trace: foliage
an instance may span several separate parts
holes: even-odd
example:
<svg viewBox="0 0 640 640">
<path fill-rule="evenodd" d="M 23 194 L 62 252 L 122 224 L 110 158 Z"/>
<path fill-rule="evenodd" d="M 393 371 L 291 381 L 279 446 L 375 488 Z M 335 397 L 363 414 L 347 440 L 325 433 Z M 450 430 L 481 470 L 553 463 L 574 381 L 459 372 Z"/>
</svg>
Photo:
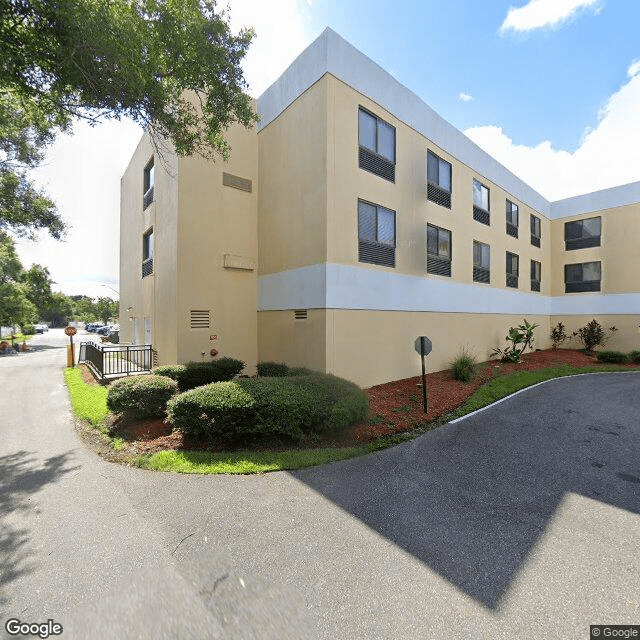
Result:
<svg viewBox="0 0 640 640">
<path fill-rule="evenodd" d="M 266 438 L 273 439 L 300 440 L 305 434 L 333 432 L 348 425 L 365 419 L 369 410 L 368 398 L 362 390 L 351 382 L 327 374 L 314 373 L 310 375 L 291 377 L 268 377 L 251 379 L 247 378 L 234 381 L 208 385 L 179 395 L 168 403 L 169 416 L 174 425 L 185 433 L 200 438 L 236 442 L 248 442 Z"/>
<path fill-rule="evenodd" d="M 35 326 L 32 324 L 24 324 L 22 327 L 22 331 L 23 335 L 27 336 L 28 335 L 35 335 L 36 331 Z"/>
<path fill-rule="evenodd" d="M 152 373 L 169 377 L 177 381 L 179 390 L 181 392 L 212 383 L 231 380 L 243 370 L 245 364 L 239 360 L 227 357 L 223 357 L 209 362 L 190 362 L 185 365 L 172 365 L 157 367 L 153 369 Z"/>
<path fill-rule="evenodd" d="M 26 288 L 24 284 L 17 282 L 7 282 L 0 285 L 0 326 L 10 326 L 26 324 L 31 324 L 37 320 L 37 314 L 35 306 L 28 299 L 26 293 Z"/>
<path fill-rule="evenodd" d="M 73 314 L 73 305 L 71 299 L 62 293 L 56 292 L 51 295 L 48 304 L 42 313 L 42 318 L 50 322 L 52 327 L 59 327 L 67 325 Z"/>
<path fill-rule="evenodd" d="M 262 362 L 257 364 L 257 372 L 259 376 L 264 377 L 282 377 L 286 376 L 289 369 L 284 363 L 268 362 Z"/>
<path fill-rule="evenodd" d="M 451 364 L 453 376 L 456 380 L 464 382 L 470 382 L 475 375 L 477 367 L 477 360 L 474 354 L 465 348 L 463 348 Z"/>
<path fill-rule="evenodd" d="M 629 355 L 628 357 L 629 361 L 635 364 L 640 364 L 640 351 L 632 351 Z"/>
<path fill-rule="evenodd" d="M 557 350 L 565 341 L 570 339 L 570 337 L 565 330 L 565 326 L 562 322 L 558 322 L 556 326 L 552 328 L 550 336 L 552 343 L 552 349 Z"/>
<path fill-rule="evenodd" d="M 617 330 L 617 329 L 614 325 L 607 330 L 603 329 L 599 322 L 594 319 L 587 324 L 573 333 L 572 336 L 578 338 L 584 346 L 585 351 L 592 352 L 596 346 L 604 346 L 607 342 Z"/>
<path fill-rule="evenodd" d="M 624 363 L 628 361 L 628 356 L 622 352 L 616 351 L 601 351 L 596 354 L 598 361 L 611 363 L 620 364 Z"/>
<path fill-rule="evenodd" d="M 93 313 L 98 317 L 96 318 L 106 324 L 112 319 L 118 317 L 119 311 L 119 305 L 118 301 L 115 301 L 108 297 L 99 297 L 93 304 Z"/>
<path fill-rule="evenodd" d="M 177 393 L 178 386 L 175 381 L 161 375 L 142 375 L 124 378 L 114 381 L 109 387 L 107 398 L 107 406 L 111 411 L 124 414 L 130 417 L 140 418 L 151 417 L 164 417 L 166 413 L 167 402 Z"/>
<path fill-rule="evenodd" d="M 52 290 L 53 281 L 47 268 L 37 264 L 33 264 L 23 275 L 24 281 L 27 285 L 27 298 L 35 305 L 39 317 L 43 317 L 45 311 L 51 302 Z"/>
<path fill-rule="evenodd" d="M 525 318 L 523 323 L 517 327 L 511 327 L 508 334 L 505 339 L 511 344 L 503 349 L 499 348 L 494 349 L 492 356 L 499 356 L 503 362 L 512 362 L 516 363 L 520 362 L 522 355 L 527 348 L 533 349 L 533 330 L 539 325 L 528 323 Z"/>
<path fill-rule="evenodd" d="M 102 386 L 93 386 L 88 384 L 84 381 L 78 368 L 65 368 L 65 378 L 69 391 L 73 412 L 80 419 L 89 421 L 94 426 L 98 426 L 103 423 L 108 414 L 108 410 L 106 402 L 107 396 L 107 389 Z"/>
</svg>

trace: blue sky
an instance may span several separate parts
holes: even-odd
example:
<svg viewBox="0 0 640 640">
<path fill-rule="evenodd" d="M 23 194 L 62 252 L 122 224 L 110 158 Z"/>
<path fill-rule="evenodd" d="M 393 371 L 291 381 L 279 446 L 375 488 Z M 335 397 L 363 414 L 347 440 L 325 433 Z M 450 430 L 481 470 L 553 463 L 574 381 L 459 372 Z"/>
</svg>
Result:
<svg viewBox="0 0 640 640">
<path fill-rule="evenodd" d="M 551 201 L 640 179 L 640 0 L 527 0 L 511 3 L 500 0 L 429 0 L 395 3 L 358 0 L 229 0 L 232 27 L 253 26 L 258 34 L 244 65 L 252 96 L 259 96 L 328 25 L 398 79 L 442 116 Z M 142 132 L 131 122 L 110 123 L 91 128 L 79 124 L 73 136 L 62 136 L 52 148 L 45 165 L 35 175 L 46 187 L 72 228 L 65 244 L 41 236 L 40 242 L 19 241 L 18 250 L 26 267 L 34 261 L 49 267 L 60 291 L 112 296 L 118 288 L 119 216 L 120 178 Z"/>
</svg>

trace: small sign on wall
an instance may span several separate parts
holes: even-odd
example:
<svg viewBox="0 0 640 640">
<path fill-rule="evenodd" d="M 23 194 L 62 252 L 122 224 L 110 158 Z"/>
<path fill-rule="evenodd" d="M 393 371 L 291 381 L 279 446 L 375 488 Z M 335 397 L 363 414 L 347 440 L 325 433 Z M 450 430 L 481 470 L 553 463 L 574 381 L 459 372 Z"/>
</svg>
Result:
<svg viewBox="0 0 640 640">
<path fill-rule="evenodd" d="M 209 336 L 211 341 L 216 340 L 218 339 L 218 335 L 217 334 L 213 334 Z"/>
</svg>

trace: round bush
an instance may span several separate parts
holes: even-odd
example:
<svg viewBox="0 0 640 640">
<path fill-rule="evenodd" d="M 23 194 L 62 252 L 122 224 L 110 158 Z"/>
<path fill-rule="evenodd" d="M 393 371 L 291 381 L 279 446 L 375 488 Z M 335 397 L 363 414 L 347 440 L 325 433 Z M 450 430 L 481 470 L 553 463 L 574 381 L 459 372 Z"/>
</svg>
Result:
<svg viewBox="0 0 640 640">
<path fill-rule="evenodd" d="M 627 355 L 621 352 L 617 351 L 601 351 L 596 354 L 598 361 L 608 363 L 626 363 L 628 359 Z"/>
<path fill-rule="evenodd" d="M 154 417 L 164 417 L 166 413 L 167 403 L 178 391 L 177 383 L 167 377 L 150 374 L 152 375 L 134 376 L 120 379 L 110 384 L 107 396 L 107 406 L 112 412 L 123 413 L 129 417 L 135 418 Z"/>
<path fill-rule="evenodd" d="M 289 368 L 284 363 L 268 362 L 263 362 L 257 364 L 257 372 L 259 376 L 264 377 L 283 377 L 288 374 Z"/>
<path fill-rule="evenodd" d="M 293 377 L 270 377 L 239 380 L 208 385 L 178 395 L 168 403 L 168 414 L 175 427 L 190 435 L 205 439 L 240 442 L 248 442 L 267 438 L 271 439 L 300 440 L 305 434 L 334 432 L 351 424 L 364 420 L 369 412 L 368 397 L 357 385 L 331 375 L 313 373 L 309 375 Z"/>
<path fill-rule="evenodd" d="M 177 381 L 179 391 L 182 392 L 211 383 L 231 380 L 243 370 L 244 365 L 242 361 L 227 357 L 207 362 L 190 362 L 185 365 L 172 365 L 160 366 L 153 369 L 152 373 L 168 377 Z"/>
<path fill-rule="evenodd" d="M 629 360 L 635 364 L 640 364 L 640 351 L 634 351 L 629 354 Z"/>
<path fill-rule="evenodd" d="M 31 324 L 27 324 L 22 327 L 22 331 L 23 335 L 35 335 L 36 331 L 35 326 Z"/>
</svg>

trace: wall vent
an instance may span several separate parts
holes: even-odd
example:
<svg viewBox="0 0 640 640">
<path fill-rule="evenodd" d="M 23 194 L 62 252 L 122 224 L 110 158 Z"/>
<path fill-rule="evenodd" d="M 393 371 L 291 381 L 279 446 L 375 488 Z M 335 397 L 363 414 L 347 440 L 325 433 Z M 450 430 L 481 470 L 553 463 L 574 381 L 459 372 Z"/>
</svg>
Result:
<svg viewBox="0 0 640 640">
<path fill-rule="evenodd" d="M 395 164 L 386 158 L 364 147 L 360 146 L 359 149 L 359 167 L 375 174 L 383 178 L 392 182 L 395 182 Z"/>
<path fill-rule="evenodd" d="M 210 310 L 190 310 L 190 329 L 210 329 Z"/>
<path fill-rule="evenodd" d="M 252 191 L 252 180 L 240 177 L 224 172 L 223 171 L 222 178 L 222 182 L 224 186 L 227 186 L 251 193 Z"/>
<path fill-rule="evenodd" d="M 308 316 L 308 312 L 307 309 L 298 309 L 294 310 L 294 319 L 297 320 L 306 320 Z"/>
<path fill-rule="evenodd" d="M 489 212 L 474 205 L 473 208 L 473 219 L 486 225 L 490 225 L 490 214 Z"/>
<path fill-rule="evenodd" d="M 451 209 L 451 193 L 432 183 L 427 183 L 427 198 L 431 201 L 444 207 Z"/>
</svg>

